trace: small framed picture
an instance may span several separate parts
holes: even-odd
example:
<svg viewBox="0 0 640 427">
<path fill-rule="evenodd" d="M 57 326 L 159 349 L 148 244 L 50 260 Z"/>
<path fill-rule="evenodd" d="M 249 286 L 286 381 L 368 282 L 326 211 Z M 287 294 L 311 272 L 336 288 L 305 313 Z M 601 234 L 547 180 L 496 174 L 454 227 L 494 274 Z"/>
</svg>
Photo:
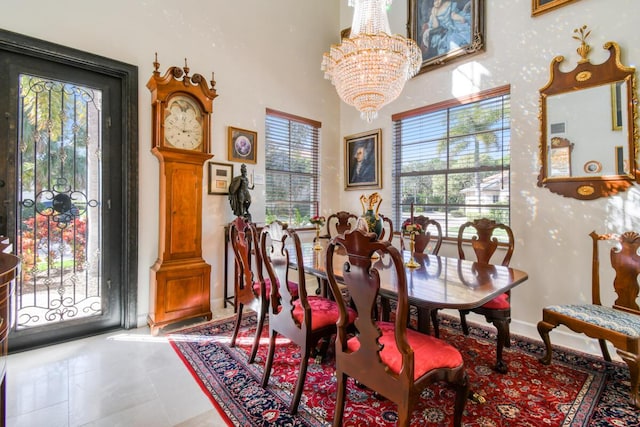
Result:
<svg viewBox="0 0 640 427">
<path fill-rule="evenodd" d="M 252 164 L 256 164 L 257 156 L 257 132 L 237 128 L 229 126 L 228 129 L 228 160 L 232 161 Z"/>
<path fill-rule="evenodd" d="M 208 162 L 208 194 L 227 195 L 230 183 L 233 178 L 233 164 L 228 164 L 213 162 Z"/>
<path fill-rule="evenodd" d="M 345 190 L 351 190 L 377 188 L 381 188 L 381 129 L 361 133 L 345 137 Z"/>
<path fill-rule="evenodd" d="M 573 2 L 578 0 L 532 0 L 532 16 L 536 16 L 543 13 L 547 12 L 559 7 Z"/>
</svg>

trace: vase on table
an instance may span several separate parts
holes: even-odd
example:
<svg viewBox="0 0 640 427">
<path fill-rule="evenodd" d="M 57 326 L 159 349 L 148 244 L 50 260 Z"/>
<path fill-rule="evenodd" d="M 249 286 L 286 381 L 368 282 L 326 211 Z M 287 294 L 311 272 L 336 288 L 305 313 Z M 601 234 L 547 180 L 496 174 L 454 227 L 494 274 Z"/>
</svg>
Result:
<svg viewBox="0 0 640 427">
<path fill-rule="evenodd" d="M 381 236 L 383 228 L 383 224 L 382 220 L 378 214 L 379 207 L 382 201 L 382 199 L 378 193 L 375 192 L 368 196 L 362 195 L 361 194 L 360 199 L 363 209 L 362 217 L 366 221 L 369 232 L 375 232 L 378 238 Z"/>
</svg>

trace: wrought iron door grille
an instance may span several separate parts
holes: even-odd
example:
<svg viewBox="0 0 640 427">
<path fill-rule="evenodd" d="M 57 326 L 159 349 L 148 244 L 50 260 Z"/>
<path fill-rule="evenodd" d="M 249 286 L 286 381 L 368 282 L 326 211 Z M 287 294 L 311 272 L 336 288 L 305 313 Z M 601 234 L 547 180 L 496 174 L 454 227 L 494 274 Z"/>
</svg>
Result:
<svg viewBox="0 0 640 427">
<path fill-rule="evenodd" d="M 23 265 L 21 276 L 17 282 L 12 327 L 17 330 L 102 314 L 104 309 L 101 288 L 101 215 L 99 207 L 101 198 L 101 111 L 102 95 L 101 91 L 64 82 L 23 74 L 20 78 L 20 90 L 18 130 L 19 151 L 18 216 L 17 250 Z"/>
</svg>

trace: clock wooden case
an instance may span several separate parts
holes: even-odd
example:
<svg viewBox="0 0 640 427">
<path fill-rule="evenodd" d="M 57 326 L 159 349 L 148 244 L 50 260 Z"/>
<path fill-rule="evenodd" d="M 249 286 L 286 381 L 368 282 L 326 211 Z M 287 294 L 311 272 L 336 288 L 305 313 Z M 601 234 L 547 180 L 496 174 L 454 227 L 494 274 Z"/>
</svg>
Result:
<svg viewBox="0 0 640 427">
<path fill-rule="evenodd" d="M 199 74 L 190 75 L 186 62 L 184 67 L 171 67 L 162 77 L 158 71 L 159 65 L 156 58 L 153 74 L 147 84 L 152 96 L 152 152 L 160 162 L 159 185 L 159 229 L 158 258 L 150 270 L 150 303 L 148 323 L 154 336 L 163 327 L 171 323 L 199 317 L 212 318 L 210 307 L 210 284 L 211 266 L 202 259 L 202 217 L 203 165 L 210 157 L 210 118 L 216 93 L 213 78 L 210 87 L 205 79 Z"/>
</svg>

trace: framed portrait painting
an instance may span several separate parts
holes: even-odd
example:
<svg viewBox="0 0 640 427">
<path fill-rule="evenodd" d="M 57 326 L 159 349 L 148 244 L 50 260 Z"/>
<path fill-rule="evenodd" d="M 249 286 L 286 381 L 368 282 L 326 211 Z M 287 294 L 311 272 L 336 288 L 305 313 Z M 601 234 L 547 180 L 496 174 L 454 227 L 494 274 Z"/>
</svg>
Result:
<svg viewBox="0 0 640 427">
<path fill-rule="evenodd" d="M 228 160 L 231 161 L 255 164 L 257 159 L 257 132 L 228 126 Z"/>
<path fill-rule="evenodd" d="M 233 178 L 233 164 L 228 164 L 213 162 L 208 162 L 208 194 L 227 195 L 230 183 Z"/>
<path fill-rule="evenodd" d="M 377 188 L 381 188 L 381 129 L 361 133 L 345 137 L 345 190 L 351 190 Z"/>
<path fill-rule="evenodd" d="M 408 13 L 409 21 L 409 37 L 416 42 L 422 54 L 422 63 L 419 74 L 474 53 L 484 51 L 485 47 L 484 36 L 484 0 L 410 0 Z"/>
<path fill-rule="evenodd" d="M 536 16 L 543 13 L 547 12 L 559 7 L 573 2 L 578 0 L 532 0 L 532 16 Z"/>
</svg>

